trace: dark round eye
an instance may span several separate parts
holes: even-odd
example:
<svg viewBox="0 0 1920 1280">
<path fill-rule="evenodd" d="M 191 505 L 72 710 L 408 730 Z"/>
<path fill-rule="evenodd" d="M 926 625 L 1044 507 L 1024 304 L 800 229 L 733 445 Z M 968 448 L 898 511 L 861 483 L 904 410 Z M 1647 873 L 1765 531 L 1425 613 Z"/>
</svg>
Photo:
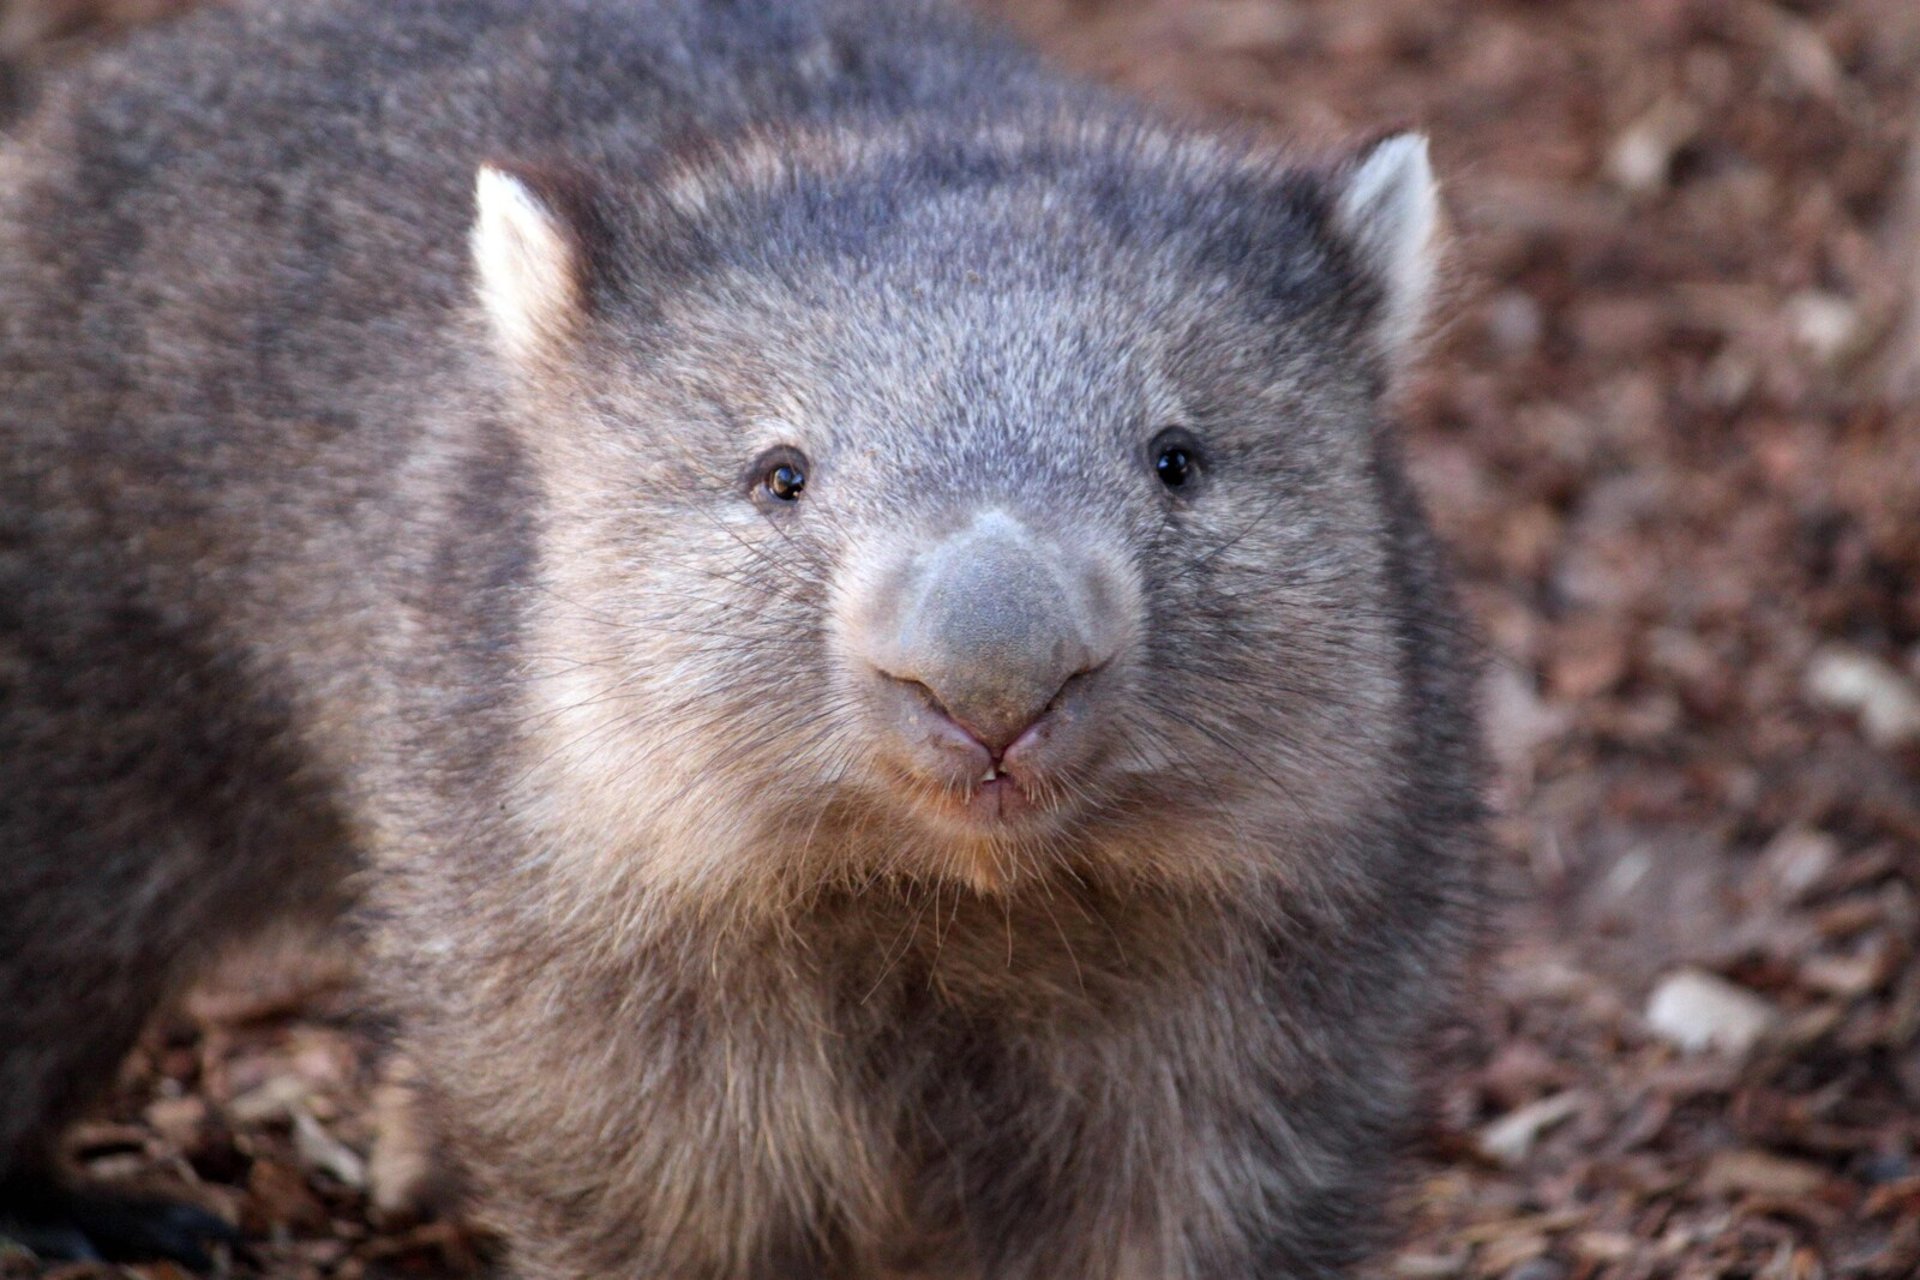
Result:
<svg viewBox="0 0 1920 1280">
<path fill-rule="evenodd" d="M 1155 475 L 1161 483 L 1169 489 L 1182 489 L 1196 479 L 1200 468 L 1200 459 L 1197 446 L 1188 434 L 1178 429 L 1169 429 L 1156 436 L 1150 447 L 1150 456 Z"/>
<path fill-rule="evenodd" d="M 791 462 L 784 462 L 767 472 L 762 483 L 769 495 L 776 499 L 786 502 L 797 501 L 806 485 L 806 477 L 803 469 Z"/>
<path fill-rule="evenodd" d="M 780 504 L 792 504 L 799 500 L 807 484 L 809 465 L 805 456 L 795 449 L 783 446 L 769 451 L 757 459 L 751 472 L 754 497 L 762 501 Z"/>
<path fill-rule="evenodd" d="M 1192 465 L 1191 457 L 1186 449 L 1176 445 L 1164 448 L 1157 456 L 1155 463 L 1156 474 L 1163 484 L 1171 488 L 1181 487 L 1187 483 Z"/>
</svg>

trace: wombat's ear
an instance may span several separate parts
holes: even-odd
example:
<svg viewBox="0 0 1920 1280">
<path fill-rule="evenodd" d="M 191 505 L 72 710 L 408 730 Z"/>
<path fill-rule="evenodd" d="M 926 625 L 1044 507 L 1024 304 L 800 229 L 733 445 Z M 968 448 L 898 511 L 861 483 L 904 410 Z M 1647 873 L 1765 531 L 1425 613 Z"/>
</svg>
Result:
<svg viewBox="0 0 1920 1280">
<path fill-rule="evenodd" d="M 479 168 L 476 185 L 476 217 L 470 237 L 480 299 L 499 343 L 507 353 L 522 360 L 554 355 L 576 336 L 587 309 L 593 238 L 589 202 L 574 182 L 557 174 L 488 164 Z"/>
<path fill-rule="evenodd" d="M 1382 137 L 1367 146 L 1334 173 L 1333 228 L 1354 250 L 1358 263 L 1382 292 L 1383 308 L 1374 335 L 1382 354 L 1394 362 L 1405 354 L 1424 321 L 1438 261 L 1439 199 L 1425 135 L 1404 131 Z"/>
</svg>

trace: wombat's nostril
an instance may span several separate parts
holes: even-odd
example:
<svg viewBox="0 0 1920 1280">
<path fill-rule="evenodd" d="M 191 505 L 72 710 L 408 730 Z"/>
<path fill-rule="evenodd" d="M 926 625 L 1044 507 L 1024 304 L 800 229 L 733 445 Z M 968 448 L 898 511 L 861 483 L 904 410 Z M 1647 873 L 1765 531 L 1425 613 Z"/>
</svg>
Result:
<svg viewBox="0 0 1920 1280">
<path fill-rule="evenodd" d="M 876 668 L 877 672 L 886 680 L 903 688 L 913 694 L 926 707 L 951 721 L 958 722 L 930 687 L 920 680 L 911 677 L 901 676 Z"/>
</svg>

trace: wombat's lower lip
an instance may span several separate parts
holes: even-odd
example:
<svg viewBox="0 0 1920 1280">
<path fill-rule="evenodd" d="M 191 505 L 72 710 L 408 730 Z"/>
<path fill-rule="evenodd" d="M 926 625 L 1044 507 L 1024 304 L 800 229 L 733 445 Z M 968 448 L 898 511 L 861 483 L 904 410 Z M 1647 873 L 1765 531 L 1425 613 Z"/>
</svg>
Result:
<svg viewBox="0 0 1920 1280">
<path fill-rule="evenodd" d="M 1036 806 L 1015 779 L 1003 772 L 991 779 L 978 782 L 968 791 L 951 797 L 950 804 L 970 820 L 985 823 L 997 823 L 1015 820 L 1032 812 Z"/>
</svg>

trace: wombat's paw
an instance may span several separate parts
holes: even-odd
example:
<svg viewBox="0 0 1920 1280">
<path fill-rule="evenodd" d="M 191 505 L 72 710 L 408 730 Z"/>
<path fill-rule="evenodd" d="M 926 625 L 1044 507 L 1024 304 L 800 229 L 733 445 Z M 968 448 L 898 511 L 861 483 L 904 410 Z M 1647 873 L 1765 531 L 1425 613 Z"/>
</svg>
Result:
<svg viewBox="0 0 1920 1280">
<path fill-rule="evenodd" d="M 17 1184 L 0 1187 L 0 1238 L 18 1243 L 44 1259 L 122 1262 L 168 1260 L 199 1273 L 211 1270 L 215 1264 L 209 1246 L 237 1241 L 239 1235 L 229 1223 L 196 1206 L 152 1197 L 122 1195 L 103 1191 Z"/>
</svg>

